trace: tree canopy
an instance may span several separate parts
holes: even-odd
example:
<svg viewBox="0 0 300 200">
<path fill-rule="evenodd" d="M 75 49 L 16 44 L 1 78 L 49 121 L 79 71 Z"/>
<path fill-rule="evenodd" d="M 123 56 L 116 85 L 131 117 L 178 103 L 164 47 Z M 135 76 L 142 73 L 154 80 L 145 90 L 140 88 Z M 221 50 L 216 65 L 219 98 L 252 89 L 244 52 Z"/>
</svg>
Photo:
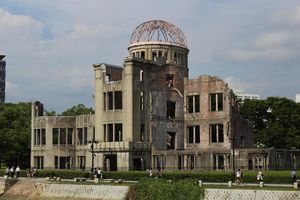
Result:
<svg viewBox="0 0 300 200">
<path fill-rule="evenodd" d="M 30 163 L 30 149 L 31 143 L 30 145 L 31 131 L 31 103 L 20 103 L 16 104 L 8 103 L 0 104 L 0 163 L 4 163 L 8 165 L 16 165 L 20 164 L 22 168 L 23 167 L 29 167 Z"/>
<path fill-rule="evenodd" d="M 264 100 L 246 100 L 241 106 L 241 115 L 245 118 L 249 120 L 253 123 L 253 129 L 255 136 L 255 140 L 257 144 L 262 144 L 267 147 L 282 148 L 300 148 L 300 105 L 291 100 L 286 98 L 274 97 L 270 97 Z"/>
<path fill-rule="evenodd" d="M 88 108 L 84 105 L 82 104 L 78 104 L 78 105 L 71 107 L 73 108 L 68 109 L 63 112 L 62 113 L 63 116 L 72 116 L 81 115 L 85 114 L 94 113 L 94 110 L 92 108 Z"/>
</svg>

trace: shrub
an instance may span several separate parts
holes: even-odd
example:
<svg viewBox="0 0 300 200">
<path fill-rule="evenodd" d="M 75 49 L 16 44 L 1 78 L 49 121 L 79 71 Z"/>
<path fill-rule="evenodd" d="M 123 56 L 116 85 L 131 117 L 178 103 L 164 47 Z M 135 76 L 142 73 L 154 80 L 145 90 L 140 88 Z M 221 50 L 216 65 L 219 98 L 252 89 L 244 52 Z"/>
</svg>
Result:
<svg viewBox="0 0 300 200">
<path fill-rule="evenodd" d="M 138 184 L 132 185 L 126 197 L 133 200 L 153 200 L 162 199 L 183 200 L 187 199 L 192 200 L 198 200 L 204 198 L 204 191 L 201 187 L 197 186 L 196 182 L 192 180 L 183 180 L 170 182 L 163 179 L 141 179 Z"/>
</svg>

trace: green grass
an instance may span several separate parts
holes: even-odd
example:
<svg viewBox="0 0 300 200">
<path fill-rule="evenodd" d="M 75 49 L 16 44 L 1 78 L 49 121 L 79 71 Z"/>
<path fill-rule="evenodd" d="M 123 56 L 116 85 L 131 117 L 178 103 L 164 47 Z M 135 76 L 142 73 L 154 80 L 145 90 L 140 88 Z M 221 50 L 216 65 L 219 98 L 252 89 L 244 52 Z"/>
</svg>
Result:
<svg viewBox="0 0 300 200">
<path fill-rule="evenodd" d="M 269 190 L 286 191 L 300 191 L 298 190 L 293 188 L 291 184 L 291 187 L 287 187 L 273 186 L 267 186 L 261 187 L 257 186 L 239 185 L 240 186 L 235 185 L 231 187 L 229 187 L 226 185 L 204 185 L 203 188 L 206 189 L 232 189 L 249 190 Z"/>
</svg>

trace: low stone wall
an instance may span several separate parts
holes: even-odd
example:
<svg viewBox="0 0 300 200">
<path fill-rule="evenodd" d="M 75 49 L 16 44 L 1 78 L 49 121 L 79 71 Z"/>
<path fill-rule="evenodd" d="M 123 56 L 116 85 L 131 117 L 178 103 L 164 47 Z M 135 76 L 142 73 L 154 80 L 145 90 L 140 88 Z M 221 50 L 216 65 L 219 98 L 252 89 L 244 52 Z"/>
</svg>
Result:
<svg viewBox="0 0 300 200">
<path fill-rule="evenodd" d="M 300 191 L 281 191 L 261 190 L 250 190 L 230 189 L 205 189 L 205 200 L 225 199 L 228 200 L 295 200 L 300 199 Z"/>
<path fill-rule="evenodd" d="M 127 193 L 129 189 L 129 186 L 123 186 L 95 185 L 82 185 L 62 184 L 49 184 L 44 190 L 41 196 L 49 197 L 70 198 L 83 198 L 92 199 L 113 200 L 118 200 L 125 199 Z"/>
<path fill-rule="evenodd" d="M 0 195 L 4 193 L 5 189 L 5 181 L 1 180 L 0 181 Z"/>
</svg>

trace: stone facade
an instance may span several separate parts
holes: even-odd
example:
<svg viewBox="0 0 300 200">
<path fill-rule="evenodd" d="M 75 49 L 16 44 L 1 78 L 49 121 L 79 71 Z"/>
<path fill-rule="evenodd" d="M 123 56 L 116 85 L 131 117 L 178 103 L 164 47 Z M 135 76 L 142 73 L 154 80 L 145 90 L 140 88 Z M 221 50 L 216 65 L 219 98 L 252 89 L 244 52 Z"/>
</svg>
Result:
<svg viewBox="0 0 300 200">
<path fill-rule="evenodd" d="M 0 55 L 0 103 L 4 103 L 5 101 L 5 86 L 6 70 L 6 61 L 4 60 L 5 56 L 6 55 Z"/>
<path fill-rule="evenodd" d="M 269 168 L 272 160 L 269 158 L 271 150 L 254 149 L 252 128 L 251 124 L 239 116 L 239 107 L 235 95 L 225 82 L 217 77 L 204 75 L 194 79 L 189 79 L 188 68 L 188 50 L 185 38 L 181 31 L 170 23 L 153 20 L 141 25 L 134 31 L 123 66 L 119 66 L 103 63 L 93 64 L 95 89 L 94 95 L 95 105 L 95 114 L 67 117 L 58 116 L 54 117 L 43 116 L 43 105 L 39 102 L 32 102 L 32 147 L 31 164 L 39 168 L 54 168 L 58 169 L 71 168 L 83 168 L 100 167 L 106 170 L 145 170 L 150 168 L 162 170 L 231 170 L 235 168 L 253 169 L 257 167 Z M 149 37 L 155 34 L 162 29 L 164 37 L 157 40 L 150 38 L 144 42 L 141 37 Z"/>
</svg>

